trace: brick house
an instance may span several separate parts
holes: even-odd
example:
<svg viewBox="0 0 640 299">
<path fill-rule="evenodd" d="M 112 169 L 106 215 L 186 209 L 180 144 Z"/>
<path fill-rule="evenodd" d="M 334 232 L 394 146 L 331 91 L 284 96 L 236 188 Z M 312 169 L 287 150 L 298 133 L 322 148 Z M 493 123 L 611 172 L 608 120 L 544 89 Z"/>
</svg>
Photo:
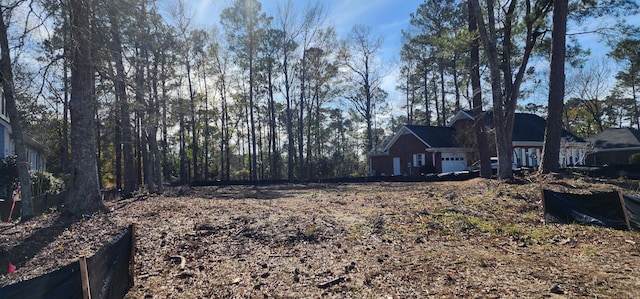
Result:
<svg viewBox="0 0 640 299">
<path fill-rule="evenodd" d="M 468 149 L 460 147 L 455 139 L 455 129 L 450 127 L 427 126 L 405 125 L 390 139 L 380 151 L 370 153 L 371 176 L 416 176 L 428 173 L 438 173 L 465 170 L 467 166 L 467 154 Z"/>
<path fill-rule="evenodd" d="M 445 127 L 405 125 L 386 143 L 382 149 L 369 153 L 372 176 L 389 176 L 393 175 L 416 176 L 428 173 L 440 173 L 467 170 L 469 165 L 475 161 L 479 160 L 474 128 L 475 119 L 470 111 L 459 111 Z M 516 167 L 529 167 L 534 168 L 540 166 L 546 123 L 545 119 L 537 115 L 525 113 L 516 113 L 512 138 L 513 154 L 513 162 Z M 563 129 L 560 156 L 560 163 L 561 167 L 584 164 L 588 146 L 588 142 Z M 491 155 L 496 157 L 493 112 L 485 112 L 485 132 L 489 132 Z M 640 151 L 640 141 L 638 145 Z"/>
<path fill-rule="evenodd" d="M 593 145 L 586 157 L 586 164 L 591 165 L 620 164 L 628 164 L 630 156 L 636 153 L 640 153 L 640 130 L 629 128 L 615 128 L 605 130 L 593 136 L 586 138 Z"/>
</svg>

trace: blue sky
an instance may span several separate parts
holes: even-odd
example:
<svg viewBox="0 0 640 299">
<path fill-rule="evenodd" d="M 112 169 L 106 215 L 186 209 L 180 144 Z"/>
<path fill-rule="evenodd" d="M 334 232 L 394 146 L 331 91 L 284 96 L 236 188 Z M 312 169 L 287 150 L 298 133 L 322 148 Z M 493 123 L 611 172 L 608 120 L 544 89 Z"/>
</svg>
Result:
<svg viewBox="0 0 640 299">
<path fill-rule="evenodd" d="M 326 24 L 334 26 L 340 37 L 344 37 L 351 29 L 353 25 L 362 24 L 370 27 L 374 33 L 382 34 L 385 39 L 385 57 L 389 54 L 398 54 L 401 45 L 400 36 L 400 31 L 409 27 L 409 14 L 415 11 L 423 0 L 319 0 L 326 12 Z M 207 26 L 211 24 L 219 24 L 219 17 L 222 10 L 232 5 L 233 0 L 199 0 L 189 2 L 194 10 L 194 23 L 201 26 Z M 278 3 L 286 3 L 286 0 L 262 0 L 263 12 L 271 16 L 276 16 Z M 303 9 L 308 1 L 293 0 L 294 7 Z"/>
<path fill-rule="evenodd" d="M 399 62 L 399 53 L 402 45 L 401 40 L 401 30 L 409 28 L 410 13 L 414 12 L 424 0 L 318 0 L 324 8 L 326 13 L 325 25 L 331 25 L 336 29 L 339 38 L 344 38 L 355 24 L 362 24 L 371 28 L 374 35 L 383 35 L 384 43 L 381 55 L 385 63 L 391 64 Z M 232 5 L 233 0 L 198 0 L 187 2 L 193 12 L 194 21 L 193 25 L 207 29 L 214 25 L 219 25 L 219 16 L 223 9 Z M 395 90 L 396 80 L 395 72 L 391 72 L 386 78 L 382 87 L 388 92 L 391 101 L 401 101 L 402 95 Z M 270 16 L 276 16 L 278 3 L 286 3 L 286 0 L 262 0 L 262 9 Z M 293 0 L 294 7 L 303 10 L 308 1 Z M 169 3 L 173 0 L 164 0 Z"/>
<path fill-rule="evenodd" d="M 344 38 L 354 25 L 363 24 L 371 28 L 373 33 L 382 35 L 384 39 L 384 45 L 382 51 L 382 56 L 385 63 L 391 63 L 398 62 L 401 45 L 401 30 L 409 28 L 409 21 L 410 13 L 414 12 L 423 0 L 319 0 L 326 10 L 326 24 L 334 26 L 340 38 Z M 232 5 L 233 0 L 192 0 L 187 2 L 192 11 L 194 20 L 193 25 L 207 30 L 214 24 L 219 26 L 219 16 L 223 9 Z M 389 99 L 396 110 L 393 114 L 402 113 L 400 107 L 404 101 L 401 93 L 395 89 L 397 78 L 397 70 L 386 77 L 382 87 L 389 93 Z M 609 48 L 604 48 L 598 37 L 594 35 L 585 35 L 580 37 L 580 42 L 586 48 L 592 49 L 592 59 L 599 59 L 606 56 Z M 272 16 L 277 16 L 277 7 L 279 3 L 284 3 L 288 0 L 262 0 L 263 11 Z M 546 86 L 535 92 L 533 101 L 539 104 L 546 104 Z M 307 5 L 308 0 L 292 0 L 295 7 L 301 10 Z M 539 61 L 540 70 L 544 69 L 547 64 L 543 61 Z M 637 16 L 628 18 L 637 24 L 640 20 Z M 162 0 L 166 3 L 170 3 L 175 0 Z M 569 32 L 579 29 L 570 27 Z"/>
</svg>

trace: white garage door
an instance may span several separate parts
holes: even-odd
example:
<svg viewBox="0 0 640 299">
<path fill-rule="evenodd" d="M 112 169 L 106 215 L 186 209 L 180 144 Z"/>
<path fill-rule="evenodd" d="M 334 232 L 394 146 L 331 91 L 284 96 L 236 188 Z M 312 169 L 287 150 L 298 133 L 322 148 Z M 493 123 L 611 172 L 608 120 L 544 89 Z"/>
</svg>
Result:
<svg viewBox="0 0 640 299">
<path fill-rule="evenodd" d="M 442 153 L 442 172 L 448 172 L 461 171 L 466 170 L 467 166 L 466 159 L 466 155 L 463 153 Z"/>
</svg>

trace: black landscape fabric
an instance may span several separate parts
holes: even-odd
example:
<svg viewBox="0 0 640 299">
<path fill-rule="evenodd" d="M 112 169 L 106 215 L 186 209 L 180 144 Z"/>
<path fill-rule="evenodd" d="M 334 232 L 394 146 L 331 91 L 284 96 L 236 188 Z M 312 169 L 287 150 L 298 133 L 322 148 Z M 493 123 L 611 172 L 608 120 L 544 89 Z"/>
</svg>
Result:
<svg viewBox="0 0 640 299">
<path fill-rule="evenodd" d="M 608 227 L 623 230 L 627 230 L 628 228 L 623 207 L 618 192 L 607 192 L 591 194 L 580 194 L 560 193 L 549 190 L 543 190 L 545 211 L 545 218 L 547 222 L 551 222 L 567 224 L 572 223 Z"/>
<path fill-rule="evenodd" d="M 87 268 L 89 275 L 89 284 L 91 292 L 91 298 L 108 299 L 123 298 L 133 283 L 133 279 L 130 274 L 129 267 L 132 246 L 132 226 L 130 226 L 115 237 L 111 242 L 102 248 L 92 257 L 87 259 Z M 75 262 L 51 273 L 18 283 L 0 288 L 0 299 L 8 298 L 15 299 L 83 299 L 82 286 L 79 262 Z"/>
<path fill-rule="evenodd" d="M 75 262 L 48 274 L 33 279 L 0 288 L 0 298 L 5 299 L 29 298 L 38 299 L 82 299 L 82 290 L 80 268 L 79 262 Z"/>
<path fill-rule="evenodd" d="M 632 229 L 636 231 L 640 231 L 640 198 L 635 196 L 627 195 L 625 193 L 624 198 L 625 206 L 630 223 Z"/>
<path fill-rule="evenodd" d="M 123 298 L 133 283 L 132 279 L 129 272 L 129 261 L 131 254 L 131 237 L 132 229 L 130 227 L 116 236 L 112 241 L 97 252 L 94 256 L 87 260 L 87 265 L 91 289 L 91 298 Z"/>
</svg>

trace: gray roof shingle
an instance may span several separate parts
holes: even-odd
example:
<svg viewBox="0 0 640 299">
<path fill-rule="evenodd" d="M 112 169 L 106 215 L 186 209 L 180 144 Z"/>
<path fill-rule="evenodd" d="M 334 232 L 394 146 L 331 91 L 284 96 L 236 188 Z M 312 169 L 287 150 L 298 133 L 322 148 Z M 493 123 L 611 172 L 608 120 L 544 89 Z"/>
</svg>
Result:
<svg viewBox="0 0 640 299">
<path fill-rule="evenodd" d="M 432 126 L 428 126 L 406 125 L 405 127 L 409 130 L 415 135 L 426 143 L 433 148 L 458 147 L 457 143 L 454 137 L 454 129 L 449 127 Z"/>
<path fill-rule="evenodd" d="M 635 147 L 640 147 L 640 131 L 635 129 L 627 128 L 616 128 L 612 129 L 608 129 L 586 139 L 593 143 L 596 148 L 605 149 L 615 149 Z"/>
<path fill-rule="evenodd" d="M 546 124 L 546 120 L 538 115 L 526 113 L 515 113 L 512 141 L 526 142 L 528 141 L 535 142 L 543 142 L 545 133 Z M 562 138 L 572 142 L 585 142 L 582 138 L 576 136 L 563 128 Z M 493 113 L 488 111 L 485 115 L 485 123 L 492 128 L 494 127 L 493 120 Z"/>
</svg>

